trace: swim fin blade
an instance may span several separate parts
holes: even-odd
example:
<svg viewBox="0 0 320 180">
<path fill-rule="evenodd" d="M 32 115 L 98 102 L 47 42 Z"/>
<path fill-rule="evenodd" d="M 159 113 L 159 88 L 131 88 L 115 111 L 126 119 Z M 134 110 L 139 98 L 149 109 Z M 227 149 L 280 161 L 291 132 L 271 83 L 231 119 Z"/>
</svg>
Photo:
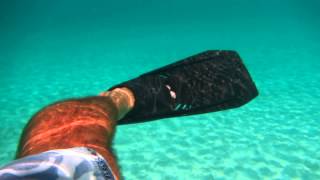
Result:
<svg viewBox="0 0 320 180">
<path fill-rule="evenodd" d="M 246 68 L 237 52 L 224 50 L 210 50 L 187 58 L 165 66 L 147 73 L 141 75 L 133 79 L 114 86 L 108 90 L 121 87 L 127 87 L 133 92 L 135 99 L 135 104 L 133 109 L 121 119 L 119 120 L 118 124 L 128 124 L 145 122 L 158 119 L 181 116 L 191 115 L 230 109 L 244 105 L 258 95 L 258 91 Z"/>
</svg>

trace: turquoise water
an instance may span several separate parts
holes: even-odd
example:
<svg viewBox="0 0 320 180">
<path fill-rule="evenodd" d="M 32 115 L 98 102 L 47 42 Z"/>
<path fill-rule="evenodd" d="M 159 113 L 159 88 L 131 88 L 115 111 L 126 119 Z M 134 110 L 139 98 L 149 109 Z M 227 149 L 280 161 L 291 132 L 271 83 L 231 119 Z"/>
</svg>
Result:
<svg viewBox="0 0 320 180">
<path fill-rule="evenodd" d="M 208 49 L 233 49 L 239 52 L 257 85 L 261 96 L 241 108 L 220 112 L 181 118 L 173 118 L 141 124 L 122 126 L 118 127 L 114 145 L 124 177 L 131 180 L 140 179 L 282 179 L 298 179 L 315 180 L 320 179 L 320 71 L 320 24 L 319 1 L 297 1 L 227 0 L 222 2 L 214 1 L 151 0 L 105 1 L 36 1 L 13 1 L 0 3 L 0 128 L 0 166 L 13 159 L 20 133 L 30 117 L 42 107 L 55 101 L 71 97 L 80 97 L 96 94 L 119 82 L 132 78 L 142 73 Z"/>
</svg>

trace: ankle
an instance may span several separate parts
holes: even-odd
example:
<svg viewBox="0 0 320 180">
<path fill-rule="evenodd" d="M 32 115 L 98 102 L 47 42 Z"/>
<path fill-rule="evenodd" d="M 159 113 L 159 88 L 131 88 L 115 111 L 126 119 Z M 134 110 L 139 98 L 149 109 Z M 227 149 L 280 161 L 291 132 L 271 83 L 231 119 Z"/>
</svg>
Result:
<svg viewBox="0 0 320 180">
<path fill-rule="evenodd" d="M 121 119 L 122 118 L 133 108 L 135 99 L 133 94 L 132 91 L 127 88 L 117 88 L 110 91 L 104 92 L 99 95 L 103 96 L 107 96 L 110 97 L 116 106 L 118 110 L 118 116 L 117 120 Z"/>
</svg>

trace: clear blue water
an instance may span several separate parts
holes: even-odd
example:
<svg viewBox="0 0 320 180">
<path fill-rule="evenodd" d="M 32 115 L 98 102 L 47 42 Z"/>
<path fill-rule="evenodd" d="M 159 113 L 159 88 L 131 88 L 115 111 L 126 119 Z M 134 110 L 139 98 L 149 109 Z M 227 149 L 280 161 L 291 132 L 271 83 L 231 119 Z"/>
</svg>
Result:
<svg viewBox="0 0 320 180">
<path fill-rule="evenodd" d="M 0 1 L 0 128 L 0 166 L 13 159 L 20 133 L 30 117 L 42 107 L 55 101 L 71 97 L 80 97 L 96 94 L 119 82 L 132 78 L 142 73 L 208 49 L 233 49 L 239 52 L 257 85 L 261 96 L 241 108 L 226 111 L 181 118 L 174 118 L 141 124 L 118 127 L 114 145 L 124 177 L 128 179 L 272 179 L 298 179 L 315 180 L 320 179 L 320 71 L 320 24 L 319 1 L 267 1 L 257 0 L 195 1 L 169 0 L 157 1 L 153 0 L 103 1 L 36 1 Z"/>
</svg>

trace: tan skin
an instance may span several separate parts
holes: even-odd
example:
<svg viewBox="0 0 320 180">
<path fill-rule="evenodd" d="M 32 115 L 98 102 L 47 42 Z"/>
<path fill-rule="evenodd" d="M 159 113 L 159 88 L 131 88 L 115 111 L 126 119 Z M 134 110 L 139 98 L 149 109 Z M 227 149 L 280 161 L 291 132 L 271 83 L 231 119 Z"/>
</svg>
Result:
<svg viewBox="0 0 320 180">
<path fill-rule="evenodd" d="M 117 121 L 133 108 L 134 102 L 134 95 L 128 88 L 117 88 L 112 91 L 102 93 L 98 96 L 79 99 L 74 99 L 62 101 L 45 107 L 33 116 L 24 129 L 19 145 L 16 156 L 16 158 L 21 158 L 25 156 L 31 155 L 54 149 L 61 149 L 77 147 L 88 147 L 95 150 L 107 160 L 117 180 L 121 178 L 120 173 L 116 158 L 111 149 L 112 141 L 115 132 Z"/>
</svg>

